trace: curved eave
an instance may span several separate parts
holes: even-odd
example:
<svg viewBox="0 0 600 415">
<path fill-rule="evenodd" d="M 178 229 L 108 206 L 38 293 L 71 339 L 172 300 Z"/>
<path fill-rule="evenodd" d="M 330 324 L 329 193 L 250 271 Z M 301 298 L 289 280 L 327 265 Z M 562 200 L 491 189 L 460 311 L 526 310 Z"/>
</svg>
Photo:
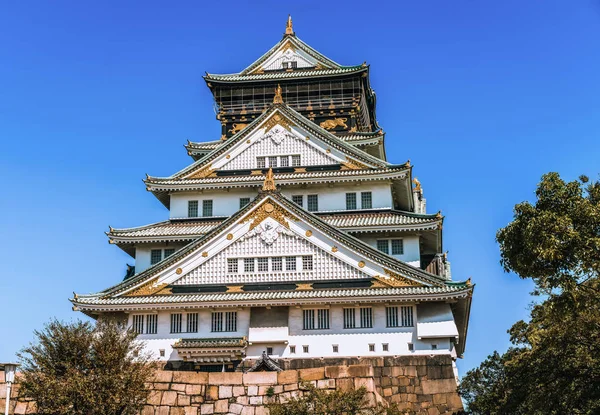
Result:
<svg viewBox="0 0 600 415">
<path fill-rule="evenodd" d="M 251 83 L 269 81 L 278 82 L 292 80 L 334 78 L 342 77 L 359 74 L 368 71 L 368 66 L 359 65 L 355 66 L 345 67 L 338 69 L 309 69 L 307 70 L 299 69 L 291 71 L 270 71 L 259 74 L 211 74 L 207 73 L 203 78 L 210 88 L 214 84 L 230 84 Z"/>
</svg>

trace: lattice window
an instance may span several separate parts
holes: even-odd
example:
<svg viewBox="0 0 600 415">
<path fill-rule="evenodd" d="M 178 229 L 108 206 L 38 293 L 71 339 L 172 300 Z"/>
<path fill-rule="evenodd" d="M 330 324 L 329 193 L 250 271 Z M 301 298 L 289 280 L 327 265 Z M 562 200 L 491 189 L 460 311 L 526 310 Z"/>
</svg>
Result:
<svg viewBox="0 0 600 415">
<path fill-rule="evenodd" d="M 244 258 L 244 272 L 248 273 L 252 273 L 255 272 L 255 259 L 253 258 Z"/>
<path fill-rule="evenodd" d="M 290 354 L 295 354 L 296 352 L 296 347 L 295 345 L 291 345 L 290 348 Z"/>
<path fill-rule="evenodd" d="M 228 258 L 227 261 L 227 272 L 230 273 L 238 273 L 238 262 L 239 262 L 237 258 L 231 259 L 233 258 Z"/>
<path fill-rule="evenodd" d="M 267 347 L 266 350 L 266 354 L 269 356 L 273 355 L 273 347 Z"/>
<path fill-rule="evenodd" d="M 237 312 L 233 311 L 235 312 L 225 312 L 225 330 L 223 331 L 229 332 L 233 332 L 237 331 Z"/>
<path fill-rule="evenodd" d="M 269 156 L 268 158 L 269 162 L 269 166 L 270 168 L 274 167 L 278 167 L 278 157 L 276 156 Z"/>
<path fill-rule="evenodd" d="M 196 200 L 192 200 L 188 201 L 188 217 L 198 217 L 198 201 Z"/>
<path fill-rule="evenodd" d="M 304 271 L 312 271 L 313 269 L 313 259 L 312 255 L 304 255 L 306 256 L 302 256 L 302 267 Z"/>
<path fill-rule="evenodd" d="M 150 314 L 146 315 L 146 334 L 156 334 L 157 332 L 157 324 L 158 318 L 157 314 Z"/>
<path fill-rule="evenodd" d="M 289 167 L 289 156 L 281 156 L 280 159 L 280 167 Z"/>
<path fill-rule="evenodd" d="M 161 261 L 162 259 L 162 250 L 160 249 L 152 249 L 151 252 L 151 256 L 150 261 L 151 265 L 153 265 Z"/>
<path fill-rule="evenodd" d="M 186 331 L 189 333 L 194 333 L 198 332 L 198 328 L 199 314 L 197 313 L 187 313 Z"/>
<path fill-rule="evenodd" d="M 332 345 L 332 352 L 334 353 L 338 353 L 339 351 L 339 345 Z"/>
<path fill-rule="evenodd" d="M 266 168 L 266 158 L 264 157 L 257 157 L 256 159 L 257 163 L 257 167 L 258 169 L 262 169 Z"/>
<path fill-rule="evenodd" d="M 373 326 L 373 317 L 372 308 L 370 307 L 363 307 L 365 308 L 360 308 L 360 322 L 361 328 L 372 328 Z"/>
<path fill-rule="evenodd" d="M 309 353 L 309 346 L 307 345 L 303 345 L 303 352 L 305 353 Z"/>
<path fill-rule="evenodd" d="M 170 315 L 170 332 L 173 333 L 181 333 L 182 331 L 182 314 L 180 313 L 175 313 Z"/>
<path fill-rule="evenodd" d="M 286 271 L 296 271 L 296 264 L 297 262 L 296 257 L 285 257 Z"/>
<path fill-rule="evenodd" d="M 211 318 L 211 331 L 214 332 L 222 332 L 223 330 L 223 312 L 213 312 Z"/>
<path fill-rule="evenodd" d="M 272 271 L 282 271 L 283 269 L 283 258 L 281 257 L 274 257 L 272 258 L 271 259 Z"/>
<path fill-rule="evenodd" d="M 404 253 L 404 249 L 403 240 L 401 239 L 394 239 L 392 240 L 391 241 L 391 249 L 392 255 L 403 255 Z"/>
<path fill-rule="evenodd" d="M 133 315 L 133 322 L 132 327 L 133 331 L 139 334 L 142 334 L 143 332 L 144 320 L 144 316 L 142 315 Z"/>
<path fill-rule="evenodd" d="M 398 308 L 399 307 L 386 307 L 386 326 L 389 327 L 399 327 Z"/>
<path fill-rule="evenodd" d="M 389 254 L 389 240 L 377 240 L 377 248 L 378 250 L 387 254 Z"/>
<path fill-rule="evenodd" d="M 317 312 L 317 328 L 320 329 L 328 329 L 330 328 L 329 321 L 329 309 L 318 309 Z"/>
<path fill-rule="evenodd" d="M 302 207 L 303 205 L 303 195 L 292 195 L 292 201 L 298 205 L 298 206 Z"/>
<path fill-rule="evenodd" d="M 203 212 L 203 216 L 206 217 L 213 216 L 213 200 L 203 200 L 202 207 Z"/>
<path fill-rule="evenodd" d="M 303 310 L 303 329 L 306 330 L 314 330 L 315 328 L 315 311 L 314 309 L 311 309 L 307 310 Z"/>
<path fill-rule="evenodd" d="M 372 192 L 361 192 L 361 208 L 364 209 L 368 209 L 372 208 Z"/>
<path fill-rule="evenodd" d="M 268 272 L 269 270 L 268 262 L 269 264 L 268 258 L 264 257 L 262 257 L 257 259 L 257 268 L 258 272 Z"/>
<path fill-rule="evenodd" d="M 353 308 L 344 308 L 343 310 L 343 314 L 344 318 L 343 325 L 344 329 L 352 329 L 356 327 L 355 318 L 355 309 Z"/>
<path fill-rule="evenodd" d="M 250 198 L 240 198 L 239 206 L 241 210 L 243 208 L 250 203 Z"/>
<path fill-rule="evenodd" d="M 175 250 L 176 249 L 168 248 L 170 249 L 165 249 L 164 252 L 164 258 L 166 258 L 174 254 Z"/>
<path fill-rule="evenodd" d="M 401 323 L 402 327 L 412 327 L 413 325 L 413 307 L 411 306 L 402 306 L 401 309 Z"/>
<path fill-rule="evenodd" d="M 369 352 L 375 352 L 375 344 L 369 344 Z"/>
<path fill-rule="evenodd" d="M 356 193 L 346 193 L 346 209 L 348 210 L 352 210 L 357 209 L 357 200 Z"/>
<path fill-rule="evenodd" d="M 387 352 L 389 351 L 389 344 L 387 343 L 383 343 L 382 346 L 382 351 Z"/>
<path fill-rule="evenodd" d="M 301 156 L 299 155 L 292 155 L 292 166 L 295 167 L 299 167 L 301 164 Z"/>
<path fill-rule="evenodd" d="M 307 198 L 307 207 L 308 211 L 314 212 L 319 210 L 318 203 L 318 195 L 314 194 L 312 195 L 308 195 Z"/>
<path fill-rule="evenodd" d="M 408 347 L 409 352 L 410 351 L 414 351 L 414 344 L 412 343 L 407 343 Z"/>
</svg>

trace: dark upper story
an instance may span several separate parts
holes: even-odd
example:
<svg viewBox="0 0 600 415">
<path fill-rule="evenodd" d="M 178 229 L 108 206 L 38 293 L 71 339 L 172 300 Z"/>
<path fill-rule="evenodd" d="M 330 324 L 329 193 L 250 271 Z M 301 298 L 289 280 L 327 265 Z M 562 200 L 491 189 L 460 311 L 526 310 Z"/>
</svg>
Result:
<svg viewBox="0 0 600 415">
<path fill-rule="evenodd" d="M 369 66 L 365 63 L 354 66 L 342 66 L 324 56 L 296 37 L 289 18 L 284 36 L 275 46 L 240 73 L 221 75 L 207 73 L 204 78 L 214 97 L 216 117 L 222 123 L 222 139 L 226 139 L 243 129 L 272 104 L 279 87 L 284 102 L 307 118 L 324 128 L 336 134 L 346 134 L 356 132 L 375 132 L 380 130 L 375 114 L 376 98 L 369 81 Z"/>
</svg>

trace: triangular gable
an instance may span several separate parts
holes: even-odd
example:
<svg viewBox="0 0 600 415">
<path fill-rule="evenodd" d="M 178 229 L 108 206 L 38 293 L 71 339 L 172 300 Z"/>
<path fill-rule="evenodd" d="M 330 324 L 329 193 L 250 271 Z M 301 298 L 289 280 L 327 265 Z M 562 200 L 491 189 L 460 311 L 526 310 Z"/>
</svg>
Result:
<svg viewBox="0 0 600 415">
<path fill-rule="evenodd" d="M 284 104 L 274 104 L 271 108 L 256 119 L 243 130 L 231 137 L 221 146 L 212 151 L 194 163 L 169 177 L 169 179 L 190 179 L 207 177 L 215 171 L 221 169 L 232 160 L 260 140 L 274 129 L 273 135 L 284 130 L 276 126 L 283 127 L 293 137 L 300 140 L 304 139 L 306 148 L 311 150 L 313 155 L 319 155 L 313 151 L 320 152 L 321 156 L 331 161 L 325 164 L 341 163 L 352 169 L 377 168 L 386 167 L 391 165 L 345 142 L 326 130 L 320 127 L 300 114 Z"/>
<path fill-rule="evenodd" d="M 335 258 L 377 281 L 383 286 L 444 286 L 445 282 L 440 278 L 382 253 L 355 238 L 335 229 L 318 218 L 294 204 L 275 191 L 263 193 L 249 205 L 227 220 L 211 233 L 191 244 L 133 278 L 102 293 L 111 296 L 132 295 L 136 296 L 163 293 L 167 294 L 166 287 L 209 261 L 224 250 L 242 238 L 248 238 L 248 233 L 267 232 L 259 238 L 269 237 L 268 231 L 274 231 L 272 227 L 263 226 L 263 224 L 280 225 L 286 230 L 279 230 L 307 240 L 320 249 L 331 253 Z"/>
</svg>

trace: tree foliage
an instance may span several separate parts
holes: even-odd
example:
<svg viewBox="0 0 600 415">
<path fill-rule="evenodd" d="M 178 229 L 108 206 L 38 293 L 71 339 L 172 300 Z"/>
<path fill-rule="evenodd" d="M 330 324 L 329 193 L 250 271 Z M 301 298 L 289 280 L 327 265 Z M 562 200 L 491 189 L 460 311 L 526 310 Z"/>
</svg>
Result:
<svg viewBox="0 0 600 415">
<path fill-rule="evenodd" d="M 36 401 L 39 415 L 136 415 L 149 395 L 144 383 L 151 381 L 154 372 L 152 364 L 142 353 L 143 345 L 135 340 L 137 334 L 122 328 L 114 322 L 98 322 L 95 326 L 87 322 L 79 321 L 67 324 L 54 320 L 47 324 L 43 330 L 35 332 L 36 342 L 31 344 L 19 353 L 22 375 L 21 390 L 24 395 Z"/>
<path fill-rule="evenodd" d="M 526 201 L 515 206 L 514 220 L 497 234 L 501 252 L 501 262 L 506 271 L 514 271 L 522 278 L 532 279 L 536 285 L 535 294 L 544 294 L 544 299 L 532 307 L 530 322 L 518 321 L 509 331 L 513 347 L 501 356 L 496 351 L 477 368 L 469 371 L 461 383 L 459 391 L 468 404 L 469 411 L 474 414 L 600 414 L 600 182 L 591 182 L 583 175 L 579 181 L 565 182 L 555 173 L 544 175 L 536 191 L 537 201 L 534 206 Z"/>
</svg>

